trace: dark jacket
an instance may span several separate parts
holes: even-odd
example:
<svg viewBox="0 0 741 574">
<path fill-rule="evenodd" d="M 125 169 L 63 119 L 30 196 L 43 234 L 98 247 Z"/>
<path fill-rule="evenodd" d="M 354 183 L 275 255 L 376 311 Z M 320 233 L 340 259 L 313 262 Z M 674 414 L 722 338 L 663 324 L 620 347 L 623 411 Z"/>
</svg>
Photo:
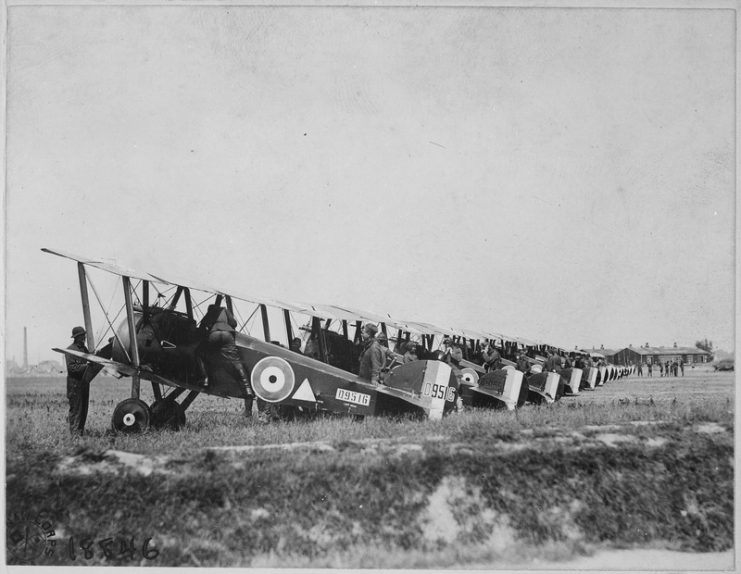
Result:
<svg viewBox="0 0 741 574">
<path fill-rule="evenodd" d="M 529 361 L 524 357 L 526 356 L 520 356 L 517 360 L 517 364 L 516 368 L 521 371 L 521 372 L 526 373 L 529 371 L 530 365 Z"/>
<path fill-rule="evenodd" d="M 547 372 L 560 372 L 561 368 L 561 363 L 560 356 L 553 354 L 547 358 L 543 369 Z"/>
<path fill-rule="evenodd" d="M 485 349 L 483 352 L 483 357 L 486 368 L 489 371 L 491 371 L 499 369 L 501 365 L 501 358 L 500 354 L 496 349 L 492 348 L 492 350 L 489 354 Z"/>
<path fill-rule="evenodd" d="M 227 308 L 210 305 L 206 315 L 202 321 L 202 326 L 208 331 L 229 331 L 234 332 L 236 328 L 237 324 L 236 320 L 231 312 Z"/>
<path fill-rule="evenodd" d="M 82 381 L 84 373 L 88 364 L 86 360 L 76 357 L 68 355 L 65 355 L 68 377 L 80 381 Z M 73 343 L 66 348 L 67 349 L 85 353 L 88 353 L 88 349 L 84 343 L 80 344 Z"/>
<path fill-rule="evenodd" d="M 375 382 L 379 382 L 379 374 L 385 363 L 385 351 L 375 338 L 371 338 L 365 345 L 360 357 L 359 377 Z"/>
</svg>

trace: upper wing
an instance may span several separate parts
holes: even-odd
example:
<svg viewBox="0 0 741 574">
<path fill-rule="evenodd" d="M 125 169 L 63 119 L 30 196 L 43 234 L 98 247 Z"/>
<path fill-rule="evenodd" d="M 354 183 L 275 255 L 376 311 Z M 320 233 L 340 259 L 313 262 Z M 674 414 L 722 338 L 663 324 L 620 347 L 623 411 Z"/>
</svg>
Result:
<svg viewBox="0 0 741 574">
<path fill-rule="evenodd" d="M 42 251 L 65 258 L 118 275 L 137 279 L 162 283 L 163 281 L 154 276 L 147 273 L 138 271 L 119 265 L 111 260 L 104 260 L 100 258 L 89 258 L 76 255 L 66 252 L 59 251 L 46 248 L 41 248 Z"/>
<path fill-rule="evenodd" d="M 228 296 L 251 303 L 263 304 L 295 311 L 301 311 L 306 305 L 286 303 L 267 298 L 243 294 L 237 291 L 229 290 L 192 280 L 183 280 L 170 274 L 150 273 L 136 270 L 120 265 L 109 259 L 85 257 L 58 250 L 42 248 L 44 252 L 72 260 L 113 274 L 162 284 L 166 284 L 224 296 Z"/>
</svg>

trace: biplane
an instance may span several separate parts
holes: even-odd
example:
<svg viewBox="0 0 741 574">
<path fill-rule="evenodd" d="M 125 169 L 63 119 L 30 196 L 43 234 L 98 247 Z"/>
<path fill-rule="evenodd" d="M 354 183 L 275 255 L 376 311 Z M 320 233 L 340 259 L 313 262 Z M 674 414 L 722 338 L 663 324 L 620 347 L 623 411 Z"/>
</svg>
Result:
<svg viewBox="0 0 741 574">
<path fill-rule="evenodd" d="M 103 260 L 87 258 L 44 248 L 45 252 L 75 261 L 77 269 L 89 353 L 57 348 L 53 351 L 85 359 L 89 364 L 86 380 L 92 380 L 102 369 L 115 376 L 131 378 L 130 397 L 120 401 L 113 411 L 112 426 L 115 431 L 130 432 L 144 431 L 151 426 L 182 427 L 185 423 L 185 411 L 200 394 L 229 398 L 244 398 L 245 392 L 229 364 L 207 344 L 203 307 L 207 304 L 237 313 L 237 303 L 255 305 L 254 315 L 259 309 L 265 333 L 265 341 L 244 332 L 245 320 L 236 331 L 235 340 L 240 362 L 248 377 L 253 392 L 259 400 L 305 412 L 327 412 L 359 416 L 409 413 L 437 420 L 455 408 L 459 384 L 449 365 L 439 361 L 423 360 L 395 367 L 379 384 L 372 383 L 347 370 L 271 343 L 267 306 L 284 311 L 286 330 L 291 341 L 290 312 L 307 313 L 308 306 L 249 296 L 196 283 L 134 270 Z M 115 316 L 105 308 L 88 272 L 91 267 L 120 277 L 124 298 L 123 306 Z M 88 284 L 92 289 L 105 317 L 105 331 L 96 342 L 93 328 Z M 155 401 L 148 405 L 141 398 L 141 380 L 150 381 Z M 195 292 L 205 294 L 205 300 L 196 301 Z M 114 325 L 124 310 L 126 317 Z"/>
<path fill-rule="evenodd" d="M 459 362 L 460 376 L 460 388 L 459 393 L 464 406 L 513 410 L 524 403 L 526 396 L 523 392 L 523 373 L 514 369 L 514 363 L 503 358 L 501 368 L 488 371 L 478 362 L 482 348 L 487 343 L 506 339 L 503 335 L 466 329 L 447 328 L 432 324 L 412 321 L 401 321 L 402 327 L 398 334 L 399 338 L 404 337 L 407 341 L 412 333 L 421 338 L 428 353 L 444 359 L 445 350 L 433 350 L 436 342 L 441 346 L 446 339 L 461 348 L 463 357 Z"/>
<path fill-rule="evenodd" d="M 321 360 L 335 366 L 349 365 L 346 369 L 351 370 L 357 365 L 357 353 L 361 325 L 369 323 L 375 324 L 379 331 L 379 336 L 384 335 L 389 342 L 395 343 L 393 349 L 387 348 L 387 364 L 385 369 L 391 376 L 403 362 L 403 344 L 413 342 L 420 360 L 445 360 L 443 351 L 435 350 L 435 344 L 439 345 L 443 337 L 449 338 L 463 349 L 464 355 L 471 359 L 478 350 L 482 340 L 503 336 L 478 332 L 449 329 L 426 323 L 396 319 L 387 314 L 383 315 L 345 306 L 321 304 L 313 304 L 301 310 L 301 314 L 310 316 L 310 325 L 304 328 L 310 332 L 311 349 Z M 513 409 L 524 402 L 520 392 L 522 374 L 514 370 L 500 370 L 495 373 L 487 373 L 483 367 L 469 360 L 460 360 L 460 384 L 459 393 L 464 405 Z M 479 377 L 487 374 L 483 382 L 479 384 Z"/>
</svg>

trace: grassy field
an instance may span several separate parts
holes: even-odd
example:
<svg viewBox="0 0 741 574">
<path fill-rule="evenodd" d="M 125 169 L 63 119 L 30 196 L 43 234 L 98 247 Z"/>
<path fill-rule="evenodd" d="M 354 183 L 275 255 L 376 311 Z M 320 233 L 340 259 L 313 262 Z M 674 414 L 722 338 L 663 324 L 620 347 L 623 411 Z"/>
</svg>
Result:
<svg viewBox="0 0 741 574">
<path fill-rule="evenodd" d="M 54 535 L 38 535 L 34 545 L 20 539 L 8 540 L 10 563 L 65 564 L 412 568 L 463 567 L 470 564 L 527 563 L 531 558 L 566 559 L 604 547 L 668 548 L 699 552 L 731 549 L 733 537 L 733 374 L 688 369 L 684 378 L 627 378 L 544 407 L 527 406 L 517 412 L 469 411 L 437 422 L 368 418 L 360 423 L 340 417 L 262 426 L 243 420 L 241 401 L 199 397 L 188 411 L 187 427 L 181 431 L 154 431 L 138 436 L 116 435 L 109 431 L 112 408 L 129 393 L 128 380 L 98 379 L 92 387 L 87 437 L 72 440 L 66 430 L 64 378 L 7 380 L 7 499 L 10 536 L 18 524 L 53 527 Z"/>
</svg>

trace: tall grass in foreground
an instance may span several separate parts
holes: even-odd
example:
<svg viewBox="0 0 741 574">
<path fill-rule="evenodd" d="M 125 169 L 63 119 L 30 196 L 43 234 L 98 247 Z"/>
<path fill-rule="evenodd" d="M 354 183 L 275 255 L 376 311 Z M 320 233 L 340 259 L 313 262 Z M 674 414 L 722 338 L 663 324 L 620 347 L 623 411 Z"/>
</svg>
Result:
<svg viewBox="0 0 741 574">
<path fill-rule="evenodd" d="M 546 559 L 568 558 L 607 543 L 615 547 L 650 546 L 698 551 L 725 550 L 733 544 L 733 436 L 732 377 L 710 377 L 702 387 L 698 381 L 616 383 L 545 407 L 529 406 L 518 411 L 471 411 L 432 421 L 367 417 L 362 423 L 340 416 L 262 426 L 243 420 L 240 402 L 200 397 L 188 412 L 188 425 L 181 431 L 152 431 L 135 437 L 108 432 L 111 411 L 126 393 L 120 382 L 101 380 L 93 390 L 88 437 L 72 440 L 65 424 L 66 403 L 62 381 L 22 381 L 9 387 L 7 396 L 7 513 L 47 511 L 61 537 L 151 535 L 159 553 L 155 566 L 219 566 L 429 568 L 475 564 L 524 563 L 534 556 Z M 58 465 L 70 453 L 79 467 L 99 463 L 106 448 L 168 456 L 167 471 L 146 476 L 126 466 L 85 474 L 63 472 Z M 253 450 L 248 453 L 201 450 L 205 446 L 282 444 L 326 440 L 334 449 Z M 99 553 L 85 565 L 132 565 L 124 559 L 105 559 Z M 614 445 L 599 438 L 623 432 L 635 440 Z M 73 564 L 60 553 L 39 559 L 46 564 Z M 697 432 L 702 425 L 720 432 Z M 630 422 L 657 423 L 648 425 L 625 425 Z"/>
<path fill-rule="evenodd" d="M 505 438 L 516 436 L 522 432 L 566 433 L 588 425 L 618 424 L 634 421 L 663 422 L 681 426 L 697 422 L 712 421 L 733 425 L 733 405 L 731 397 L 730 377 L 725 377 L 721 392 L 711 392 L 704 396 L 695 396 L 696 385 L 684 388 L 660 401 L 638 394 L 644 387 L 635 382 L 611 383 L 592 392 L 583 392 L 577 397 L 566 397 L 554 404 L 540 406 L 528 405 L 516 411 L 475 410 L 449 416 L 440 421 L 368 417 L 360 423 L 344 416 L 328 416 L 306 421 L 280 422 L 262 426 L 242 417 L 242 401 L 200 396 L 187 412 L 188 422 L 181 431 L 155 430 L 139 435 L 114 434 L 110 429 L 110 417 L 116 404 L 126 396 L 127 386 L 118 381 L 102 379 L 93 387 L 86 436 L 80 439 L 70 438 L 66 425 L 67 404 L 63 380 L 22 380 L 7 394 L 7 446 L 9 455 L 38 450 L 70 453 L 81 447 L 95 450 L 112 449 L 143 453 L 182 455 L 207 446 L 280 444 L 314 441 L 336 442 L 367 439 L 385 439 L 424 440 L 434 436 L 464 441 L 483 433 Z M 143 386 L 145 401 L 152 400 Z"/>
</svg>

